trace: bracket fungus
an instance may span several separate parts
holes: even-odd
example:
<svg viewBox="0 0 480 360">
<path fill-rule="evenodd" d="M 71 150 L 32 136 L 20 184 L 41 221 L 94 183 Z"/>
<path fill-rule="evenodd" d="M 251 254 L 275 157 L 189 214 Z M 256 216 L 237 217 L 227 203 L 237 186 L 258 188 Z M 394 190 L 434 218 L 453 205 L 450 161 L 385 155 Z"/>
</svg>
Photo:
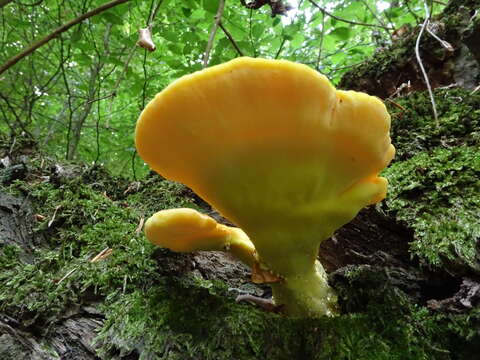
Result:
<svg viewBox="0 0 480 360">
<path fill-rule="evenodd" d="M 364 206 L 379 202 L 386 196 L 387 180 L 377 175 L 391 162 L 395 152 L 389 136 L 390 117 L 383 103 L 377 98 L 360 92 L 336 90 L 324 76 L 306 66 L 287 61 L 242 57 L 183 77 L 175 81 L 154 98 L 143 111 L 137 123 L 135 138 L 138 153 L 151 168 L 166 178 L 185 184 L 239 228 L 218 224 L 215 220 L 192 209 L 172 209 L 158 212 L 147 221 L 145 227 L 147 238 L 153 243 L 176 251 L 217 250 L 229 251 L 253 269 L 253 280 L 269 282 L 272 287 L 274 303 L 289 315 L 304 317 L 332 316 L 336 311 L 336 296 L 317 257 L 320 243 L 331 236 L 334 231 L 354 218 Z"/>
</svg>

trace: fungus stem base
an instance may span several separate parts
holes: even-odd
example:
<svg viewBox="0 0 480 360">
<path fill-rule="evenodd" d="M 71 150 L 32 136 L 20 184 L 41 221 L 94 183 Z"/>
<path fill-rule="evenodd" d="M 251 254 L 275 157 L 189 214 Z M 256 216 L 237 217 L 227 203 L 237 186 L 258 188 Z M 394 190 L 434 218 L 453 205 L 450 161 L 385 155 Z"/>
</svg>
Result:
<svg viewBox="0 0 480 360">
<path fill-rule="evenodd" d="M 273 299 L 276 306 L 281 306 L 284 311 L 291 316 L 304 317 L 310 317 L 333 316 L 338 313 L 337 306 L 337 297 L 334 290 L 328 284 L 326 274 L 320 262 L 316 261 L 314 269 L 309 273 L 299 275 L 290 277 L 279 283 L 270 284 L 273 291 Z"/>
</svg>

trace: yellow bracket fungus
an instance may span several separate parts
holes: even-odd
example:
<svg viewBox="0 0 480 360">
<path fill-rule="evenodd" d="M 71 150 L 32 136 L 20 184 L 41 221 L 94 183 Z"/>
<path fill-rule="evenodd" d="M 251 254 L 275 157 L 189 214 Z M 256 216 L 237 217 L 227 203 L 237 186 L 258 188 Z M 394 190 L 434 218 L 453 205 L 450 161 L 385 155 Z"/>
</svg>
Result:
<svg viewBox="0 0 480 360">
<path fill-rule="evenodd" d="M 257 279 L 272 279 L 273 298 L 289 315 L 314 317 L 335 314 L 336 297 L 317 258 L 320 243 L 332 235 L 334 231 L 354 218 L 364 206 L 381 201 L 386 195 L 388 181 L 377 174 L 390 163 L 395 151 L 389 137 L 390 117 L 384 105 L 378 98 L 357 92 L 336 90 L 325 77 L 306 66 L 286 61 L 247 58 L 243 57 L 180 78 L 157 95 L 142 112 L 136 127 L 136 144 L 139 154 L 151 168 L 167 178 L 187 185 L 239 228 L 225 226 L 191 209 L 177 209 L 161 211 L 148 220 L 145 227 L 147 238 L 155 244 L 177 251 L 212 250 L 230 251 L 253 269 Z"/>
</svg>

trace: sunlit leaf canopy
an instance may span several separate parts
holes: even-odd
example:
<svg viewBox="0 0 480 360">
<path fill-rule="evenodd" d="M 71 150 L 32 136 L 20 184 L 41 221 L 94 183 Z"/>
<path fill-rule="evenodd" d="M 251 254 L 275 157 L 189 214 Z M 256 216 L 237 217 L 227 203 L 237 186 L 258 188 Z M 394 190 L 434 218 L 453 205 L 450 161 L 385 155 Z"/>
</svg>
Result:
<svg viewBox="0 0 480 360">
<path fill-rule="evenodd" d="M 61 158 L 76 159 L 105 165 L 116 173 L 138 177 L 149 170 L 135 154 L 133 134 L 137 117 L 147 102 L 174 79 L 202 68 L 209 38 L 219 6 L 220 0 L 154 0 L 148 1 L 130 0 L 86 19 L 50 41 L 0 75 L 0 133 L 11 139 L 27 133 L 45 150 Z M 376 1 L 372 0 L 290 0 L 291 10 L 284 16 L 272 16 L 269 6 L 253 9 L 248 8 L 239 0 L 227 0 L 208 58 L 208 66 L 225 62 L 240 55 L 291 60 L 309 65 L 326 75 L 335 83 L 352 67 L 367 60 L 376 51 L 382 51 L 395 40 L 395 33 L 404 26 L 416 26 L 424 20 L 425 4 L 423 0 Z M 65 23 L 107 2 L 98 0 L 68 1 L 43 0 L 21 0 L 0 2 L 0 65 Z M 138 30 L 151 25 L 156 51 L 150 52 L 137 46 Z M 442 1 L 428 1 L 433 16 L 446 6 Z"/>
</svg>

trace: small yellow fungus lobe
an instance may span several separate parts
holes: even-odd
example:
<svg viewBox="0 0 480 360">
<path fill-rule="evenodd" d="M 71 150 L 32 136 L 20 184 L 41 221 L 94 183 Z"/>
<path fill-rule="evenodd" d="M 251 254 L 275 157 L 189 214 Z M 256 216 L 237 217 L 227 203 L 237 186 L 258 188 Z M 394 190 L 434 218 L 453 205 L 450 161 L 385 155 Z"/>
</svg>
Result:
<svg viewBox="0 0 480 360">
<path fill-rule="evenodd" d="M 147 237 L 153 244 L 161 246 L 177 252 L 187 252 L 205 250 L 228 251 L 234 254 L 241 260 L 248 265 L 253 266 L 255 261 L 254 254 L 254 247 L 246 234 L 240 229 L 219 224 L 212 218 L 193 209 L 187 208 L 182 208 L 178 209 L 173 209 L 163 210 L 156 213 L 145 222 L 145 232 Z"/>
<path fill-rule="evenodd" d="M 328 285 L 322 266 L 316 259 L 320 242 L 332 235 L 334 231 L 352 219 L 365 206 L 382 200 L 386 194 L 388 181 L 377 174 L 391 162 L 395 152 L 389 137 L 390 117 L 384 105 L 378 98 L 352 91 L 337 91 L 325 77 L 306 66 L 286 61 L 248 58 L 244 57 L 185 76 L 174 82 L 156 96 L 142 112 L 136 127 L 136 146 L 141 157 L 156 171 L 166 178 L 184 183 L 240 228 L 250 243 L 253 255 L 244 257 L 249 265 L 256 261 L 283 280 L 272 285 L 275 302 L 292 315 L 303 316 L 331 315 L 335 308 L 335 294 Z M 172 222 L 172 230 L 164 231 L 162 237 L 171 239 L 176 244 L 156 241 L 157 228 L 166 228 L 168 221 L 156 216 L 146 224 L 147 236 L 151 241 L 178 251 L 212 248 L 211 243 L 224 230 L 222 226 L 200 217 L 193 233 L 183 234 L 185 219 Z"/>
</svg>

